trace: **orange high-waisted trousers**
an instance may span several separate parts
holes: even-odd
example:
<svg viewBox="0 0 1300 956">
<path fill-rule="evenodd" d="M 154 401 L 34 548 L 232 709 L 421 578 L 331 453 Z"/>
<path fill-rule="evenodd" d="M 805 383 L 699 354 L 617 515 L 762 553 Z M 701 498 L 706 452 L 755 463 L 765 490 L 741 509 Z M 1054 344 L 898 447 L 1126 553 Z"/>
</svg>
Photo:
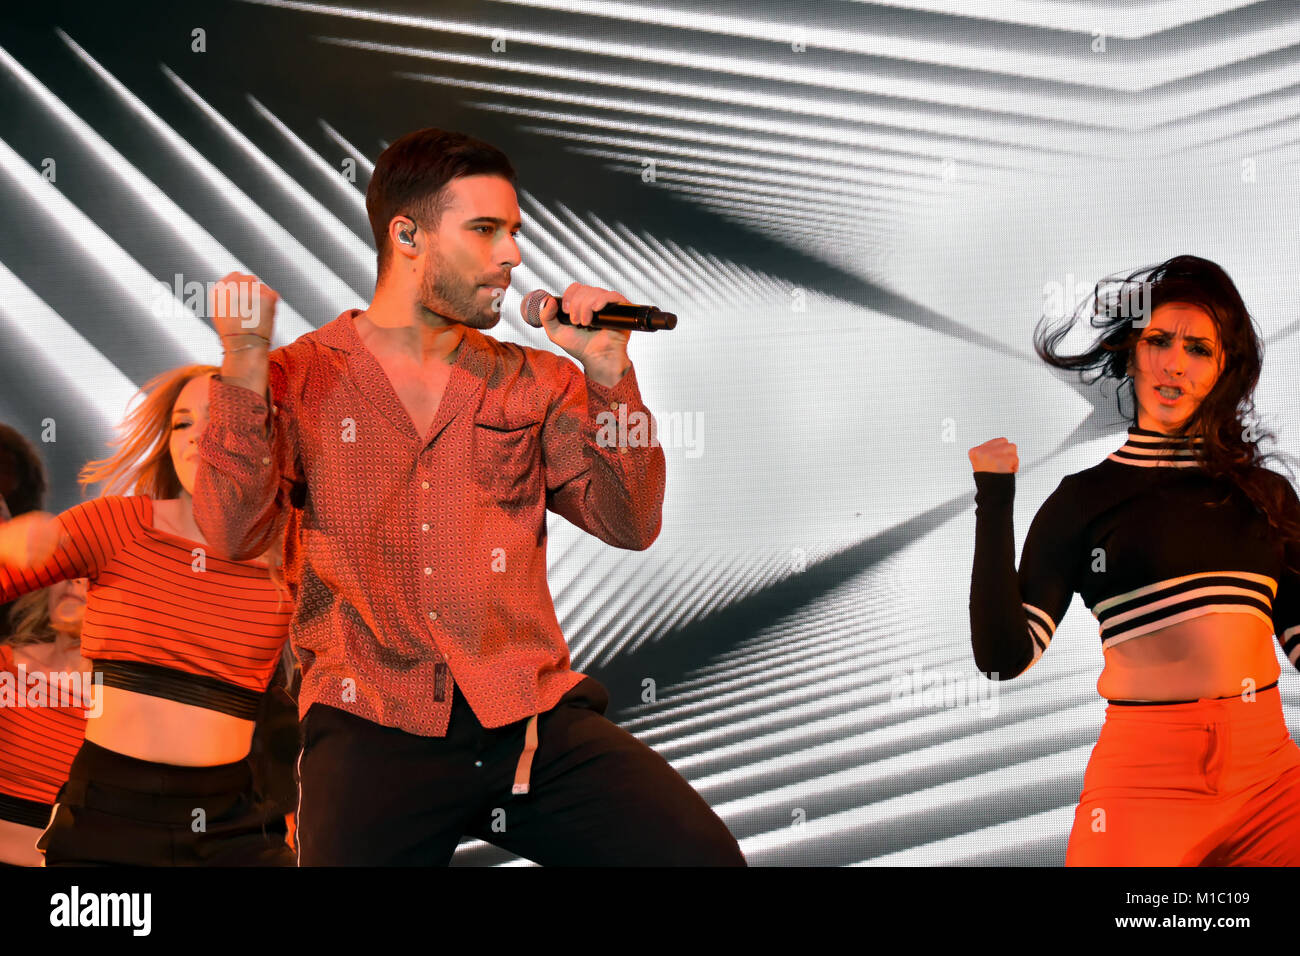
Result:
<svg viewBox="0 0 1300 956">
<path fill-rule="evenodd" d="M 1279 693 L 1275 684 L 1247 699 L 1232 697 L 1171 704 L 1108 705 L 1101 734 L 1089 760 L 1066 854 L 1066 866 L 1300 866 L 1300 752 L 1284 721 Z"/>
</svg>

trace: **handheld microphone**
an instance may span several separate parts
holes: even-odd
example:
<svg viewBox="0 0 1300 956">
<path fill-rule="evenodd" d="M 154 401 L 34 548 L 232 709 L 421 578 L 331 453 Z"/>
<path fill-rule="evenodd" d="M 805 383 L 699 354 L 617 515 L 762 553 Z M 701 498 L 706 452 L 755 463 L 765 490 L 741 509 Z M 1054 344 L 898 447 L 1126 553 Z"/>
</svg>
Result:
<svg viewBox="0 0 1300 956">
<path fill-rule="evenodd" d="M 670 330 L 676 327 L 677 319 L 676 314 L 664 312 L 652 306 L 617 303 L 610 303 L 595 311 L 591 325 L 586 328 L 653 332 L 661 329 Z M 555 298 L 560 303 L 560 299 L 539 288 L 525 296 L 520 305 L 521 316 L 528 324 L 536 328 L 542 328 L 541 309 L 548 298 Z M 564 324 L 573 324 L 561 305 L 556 318 Z"/>
</svg>

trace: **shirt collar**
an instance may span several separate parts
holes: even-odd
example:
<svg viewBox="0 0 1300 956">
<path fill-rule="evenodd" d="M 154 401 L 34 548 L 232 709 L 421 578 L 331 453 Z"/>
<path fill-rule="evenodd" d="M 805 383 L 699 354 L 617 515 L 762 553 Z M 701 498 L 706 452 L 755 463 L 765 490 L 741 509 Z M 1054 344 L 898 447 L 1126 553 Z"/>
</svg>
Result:
<svg viewBox="0 0 1300 956">
<path fill-rule="evenodd" d="M 319 342 L 327 346 L 349 352 L 357 351 L 362 344 L 355 330 L 354 319 L 361 311 L 360 309 L 351 309 L 343 312 L 340 316 L 317 329 L 314 338 Z"/>
<path fill-rule="evenodd" d="M 355 318 L 364 310 L 360 309 L 350 309 L 318 329 L 313 337 L 321 344 L 350 353 L 369 351 L 361 340 L 355 326 Z M 465 361 L 467 350 L 480 351 L 483 334 L 470 327 L 466 327 L 458 348 L 455 365 L 460 366 Z"/>
<path fill-rule="evenodd" d="M 428 442 L 433 440 L 480 389 L 492 369 L 492 339 L 470 326 L 465 328 L 447 386 L 429 435 L 416 436 L 410 417 L 376 358 L 361 340 L 355 326 L 355 317 L 363 310 L 350 308 L 334 320 L 320 327 L 314 334 L 315 341 L 325 346 L 348 353 L 347 366 L 353 381 L 365 396 L 399 429 Z"/>
<path fill-rule="evenodd" d="M 1136 467 L 1171 467 L 1190 468 L 1199 466 L 1197 454 L 1204 444 L 1204 437 L 1177 435 L 1132 426 L 1128 429 L 1126 442 L 1118 449 L 1108 456 L 1109 460 Z"/>
</svg>

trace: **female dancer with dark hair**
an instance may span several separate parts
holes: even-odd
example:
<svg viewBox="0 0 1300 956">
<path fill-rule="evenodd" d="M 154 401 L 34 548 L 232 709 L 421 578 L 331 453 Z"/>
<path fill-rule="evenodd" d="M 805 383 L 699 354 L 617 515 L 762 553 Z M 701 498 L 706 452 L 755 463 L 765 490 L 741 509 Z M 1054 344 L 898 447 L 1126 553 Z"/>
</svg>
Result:
<svg viewBox="0 0 1300 956">
<path fill-rule="evenodd" d="M 7 508 L 8 514 L 4 517 L 16 517 L 28 512 L 40 509 L 43 505 L 48 483 L 44 465 L 34 446 L 24 436 L 9 425 L 0 422 L 0 497 L 4 502 L 0 509 Z"/>
<path fill-rule="evenodd" d="M 976 484 L 976 542 L 970 601 L 972 641 L 977 666 L 992 678 L 1015 678 L 1041 657 L 1076 591 L 1098 619 L 1105 663 L 1097 688 L 1109 702 L 1104 725 L 1088 765 L 1066 853 L 1066 865 L 1300 865 L 1300 753 L 1284 722 L 1277 685 L 1280 669 L 1271 641 L 1275 633 L 1287 657 L 1300 667 L 1300 503 L 1288 479 L 1264 467 L 1257 441 L 1270 435 L 1251 423 L 1262 355 L 1251 317 L 1230 278 L 1214 262 L 1183 255 L 1097 288 L 1092 325 L 1102 332 L 1089 352 L 1067 357 L 1055 351 L 1077 317 L 1037 330 L 1038 355 L 1057 368 L 1097 371 L 1131 386 L 1136 414 L 1124 445 L 1092 468 L 1065 477 L 1033 519 L 1016 572 L 1012 515 L 1016 446 L 999 437 L 969 450 Z M 1125 307 L 1145 299 L 1145 310 Z"/>
<path fill-rule="evenodd" d="M 9 687 L 0 687 L 0 865 L 41 867 L 43 860 L 35 845 L 53 810 L 53 804 L 84 737 L 88 713 L 93 714 L 93 681 L 90 664 L 81 656 L 80 637 L 85 606 L 86 578 L 73 578 L 24 595 L 13 603 L 13 633 L 0 642 L 0 677 Z"/>
<path fill-rule="evenodd" d="M 44 465 L 34 446 L 23 435 L 7 424 L 0 423 L 0 522 L 43 508 L 48 482 Z M 12 603 L 0 602 L 0 635 L 11 630 L 8 623 Z"/>
<path fill-rule="evenodd" d="M 268 821 L 253 788 L 248 757 L 258 709 L 284 648 L 292 609 L 278 566 L 263 560 L 229 561 L 209 552 L 191 514 L 197 443 L 206 425 L 211 366 L 193 365 L 162 374 L 145 385 L 146 398 L 127 416 L 117 454 L 82 468 L 82 485 L 103 483 L 105 496 L 79 504 L 57 518 L 36 512 L 0 525 L 0 599 L 76 576 L 89 578 L 82 647 L 103 679 L 101 715 L 91 721 L 40 844 L 48 865 L 294 865 L 283 818 Z M 263 559 L 280 557 L 274 544 Z"/>
</svg>

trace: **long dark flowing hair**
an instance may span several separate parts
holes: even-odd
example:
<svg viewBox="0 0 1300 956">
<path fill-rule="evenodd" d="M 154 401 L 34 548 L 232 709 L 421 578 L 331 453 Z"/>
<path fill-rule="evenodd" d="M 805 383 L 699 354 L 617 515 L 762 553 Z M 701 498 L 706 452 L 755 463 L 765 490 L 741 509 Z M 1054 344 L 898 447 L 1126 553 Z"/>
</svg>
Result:
<svg viewBox="0 0 1300 956">
<path fill-rule="evenodd" d="M 1189 255 L 1180 255 L 1154 266 L 1148 266 L 1124 276 L 1110 276 L 1097 283 L 1092 296 L 1071 314 L 1055 322 L 1044 317 L 1034 333 L 1035 352 L 1046 362 L 1058 368 L 1078 371 L 1087 385 L 1106 377 L 1121 380 L 1116 399 L 1122 415 L 1137 426 L 1137 397 L 1127 370 L 1146 323 L 1135 324 L 1165 303 L 1196 305 L 1209 315 L 1217 328 L 1224 365 L 1215 384 L 1177 434 L 1205 439 L 1195 444 L 1198 464 L 1213 478 L 1226 479 L 1242 491 L 1287 541 L 1300 541 L 1300 521 L 1290 513 L 1288 487 L 1293 468 L 1288 456 L 1275 451 L 1263 452 L 1261 442 L 1275 443 L 1276 435 L 1259 424 L 1253 397 L 1262 366 L 1262 346 L 1252 318 L 1236 286 L 1224 270 L 1212 261 Z M 1099 334 L 1092 347 L 1079 354 L 1067 355 L 1057 351 L 1061 342 L 1084 317 Z M 1133 405 L 1132 414 L 1124 414 L 1121 400 L 1127 395 Z M 1272 460 L 1282 464 L 1282 474 L 1265 466 Z"/>
</svg>

